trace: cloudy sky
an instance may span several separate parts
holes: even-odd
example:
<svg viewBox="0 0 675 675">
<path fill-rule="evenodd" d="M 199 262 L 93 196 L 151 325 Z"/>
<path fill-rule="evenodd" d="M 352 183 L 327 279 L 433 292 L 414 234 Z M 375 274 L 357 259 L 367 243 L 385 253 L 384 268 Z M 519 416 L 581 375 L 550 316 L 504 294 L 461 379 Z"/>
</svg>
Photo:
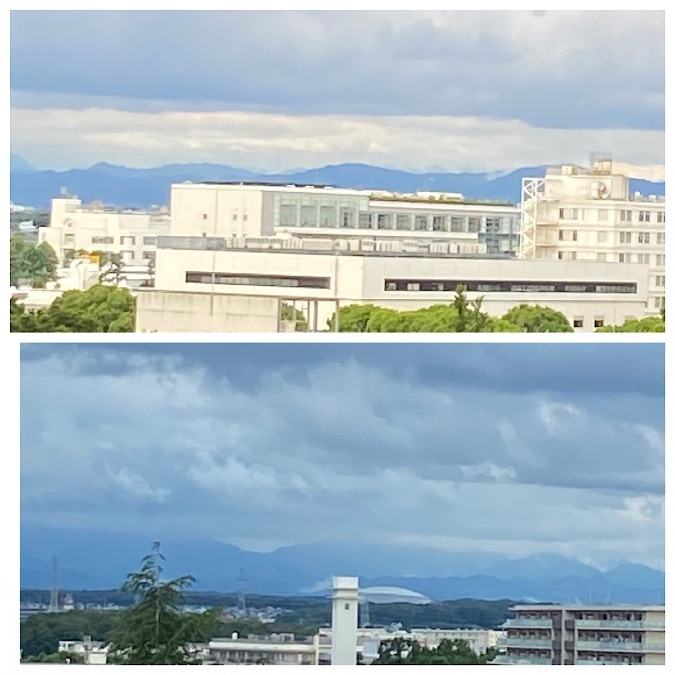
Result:
<svg viewBox="0 0 675 675">
<path fill-rule="evenodd" d="M 657 344 L 576 344 L 415 344 L 23 345 L 21 380 L 21 527 L 67 527 L 158 536 L 214 538 L 255 551 L 326 539 L 328 522 L 333 541 L 401 543 L 467 551 L 490 551 L 519 557 L 536 552 L 556 552 L 600 565 L 623 558 L 660 567 L 664 554 L 664 404 L 663 345 Z"/>
<path fill-rule="evenodd" d="M 39 168 L 69 169 L 104 161 L 142 168 L 172 162 L 214 162 L 271 172 L 343 162 L 361 162 L 411 170 L 500 171 L 527 165 L 586 161 L 592 151 L 611 152 L 615 160 L 635 164 L 664 163 L 664 11 L 255 11 L 116 11 L 12 11 L 11 20 L 11 148 Z"/>
</svg>

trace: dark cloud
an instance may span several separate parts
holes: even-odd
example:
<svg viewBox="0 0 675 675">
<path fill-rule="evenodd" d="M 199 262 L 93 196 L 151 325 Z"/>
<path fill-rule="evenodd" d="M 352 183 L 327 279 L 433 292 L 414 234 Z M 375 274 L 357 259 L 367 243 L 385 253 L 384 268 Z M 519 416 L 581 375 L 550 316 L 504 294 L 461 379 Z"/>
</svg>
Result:
<svg viewBox="0 0 675 675">
<path fill-rule="evenodd" d="M 622 127 L 644 129 L 664 129 L 664 21 L 662 12 L 503 12 L 192 12 L 14 11 L 11 15 L 11 87 L 18 91 L 119 97 L 129 99 L 170 101 L 174 109 L 199 104 L 211 110 L 215 101 L 221 109 L 271 110 L 292 113 L 471 115 L 519 119 L 536 126 L 570 128 Z"/>
</svg>

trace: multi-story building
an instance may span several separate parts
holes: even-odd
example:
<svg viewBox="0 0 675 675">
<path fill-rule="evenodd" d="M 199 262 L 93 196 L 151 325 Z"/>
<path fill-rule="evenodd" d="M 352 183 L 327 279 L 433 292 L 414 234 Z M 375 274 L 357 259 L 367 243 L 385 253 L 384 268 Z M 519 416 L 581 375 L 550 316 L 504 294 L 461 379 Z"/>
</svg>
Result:
<svg viewBox="0 0 675 675">
<path fill-rule="evenodd" d="M 517 254 L 520 212 L 517 206 L 506 202 L 466 200 L 461 194 L 433 192 L 406 194 L 367 190 L 345 189 L 322 185 L 289 185 L 257 183 L 208 183 L 196 184 L 186 183 L 173 185 L 171 191 L 171 234 L 178 236 L 232 237 L 266 237 L 283 235 L 301 238 L 339 238 L 345 240 L 363 240 L 384 246 L 397 242 L 428 248 L 432 244 L 449 244 L 453 253 Z"/>
<path fill-rule="evenodd" d="M 48 242 L 55 251 L 62 266 L 69 260 L 77 256 L 80 251 L 92 252 L 97 251 L 104 253 L 119 255 L 122 264 L 135 273 L 154 264 L 157 240 L 157 236 L 168 234 L 170 229 L 170 218 L 166 209 L 151 211 L 122 210 L 95 204 L 83 205 L 80 199 L 69 197 L 60 197 L 52 200 L 49 226 L 39 228 L 39 243 Z"/>
<path fill-rule="evenodd" d="M 610 665 L 665 664 L 665 606 L 572 606 L 550 605 L 519 605 L 512 608 L 516 616 L 505 623 L 504 627 L 506 634 L 499 644 L 506 652 L 498 656 L 494 663 L 510 664 L 569 665 Z"/>
<path fill-rule="evenodd" d="M 648 315 L 657 315 L 665 306 L 665 198 L 658 196 L 644 196 L 637 192 L 631 193 L 629 181 L 630 167 L 617 167 L 609 160 L 598 160 L 588 169 L 575 166 L 549 167 L 544 178 L 526 178 L 522 180 L 520 258 L 567 261 L 576 260 L 645 265 L 649 272 L 649 290 L 646 310 Z"/>
<path fill-rule="evenodd" d="M 466 285 L 468 298 L 484 297 L 483 310 L 497 317 L 520 303 L 542 304 L 563 312 L 577 331 L 591 331 L 606 324 L 620 324 L 630 318 L 642 318 L 647 297 L 647 268 L 638 264 L 619 265 L 594 261 L 522 260 L 498 257 L 463 256 L 447 252 L 447 244 L 437 244 L 424 251 L 408 249 L 393 241 L 383 250 L 363 240 L 311 240 L 275 237 L 175 236 L 171 236 L 158 238 L 155 289 L 140 291 L 137 300 L 137 331 L 196 331 L 255 332 L 280 330 L 282 305 L 300 305 L 311 330 L 326 329 L 326 319 L 340 307 L 351 304 L 371 304 L 401 310 L 410 310 L 453 301 L 458 284 Z"/>
</svg>

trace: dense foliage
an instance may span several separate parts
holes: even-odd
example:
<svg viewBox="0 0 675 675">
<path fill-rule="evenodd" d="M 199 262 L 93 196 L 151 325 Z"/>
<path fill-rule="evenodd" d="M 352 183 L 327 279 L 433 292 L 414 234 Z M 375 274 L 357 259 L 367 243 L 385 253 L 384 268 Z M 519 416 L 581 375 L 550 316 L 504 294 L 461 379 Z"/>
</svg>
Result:
<svg viewBox="0 0 675 675">
<path fill-rule="evenodd" d="M 550 308 L 523 304 L 513 308 L 502 317 L 492 317 L 482 310 L 483 297 L 468 301 L 465 286 L 458 286 L 453 302 L 445 305 L 435 305 L 415 310 L 399 311 L 370 304 L 364 305 L 350 305 L 339 309 L 338 330 L 342 332 L 405 332 L 420 333 L 445 332 L 572 332 L 573 329 L 564 315 Z M 335 314 L 328 320 L 328 330 L 335 330 Z"/>
<path fill-rule="evenodd" d="M 10 238 L 10 285 L 15 286 L 25 284 L 41 289 L 47 281 L 54 279 L 58 263 L 58 259 L 53 248 L 45 242 L 38 244 L 27 240 L 24 236 L 18 234 Z"/>
<path fill-rule="evenodd" d="M 122 590 L 132 593 L 138 600 L 132 608 L 124 610 L 122 619 L 111 633 L 112 643 L 111 651 L 121 654 L 121 662 L 130 665 L 148 664 L 161 665 L 197 663 L 187 647 L 192 642 L 208 639 L 218 624 L 218 613 L 211 611 L 201 614 L 185 614 L 180 611 L 184 590 L 190 587 L 195 580 L 192 576 L 186 575 L 167 581 L 161 581 L 163 557 L 159 543 L 155 543 L 150 553 L 142 559 L 141 570 L 129 574 Z"/>
<path fill-rule="evenodd" d="M 596 329 L 596 333 L 613 332 L 629 333 L 652 332 L 665 332 L 665 319 L 661 317 L 648 317 L 641 319 L 635 319 L 629 320 L 620 325 L 609 325 Z"/>
<path fill-rule="evenodd" d="M 478 655 L 465 640 L 442 640 L 436 650 L 420 645 L 417 641 L 407 638 L 398 637 L 391 640 L 383 641 L 380 645 L 377 658 L 372 665 L 482 665 L 490 662 L 497 653 L 493 650 L 489 650 L 485 655 Z"/>
<path fill-rule="evenodd" d="M 71 610 L 67 612 L 49 613 L 41 613 L 30 616 L 20 624 L 20 644 L 24 657 L 57 653 L 59 640 L 82 640 L 85 635 L 89 635 L 95 641 L 109 641 L 112 630 L 116 627 L 120 612 L 114 611 Z"/>
<path fill-rule="evenodd" d="M 134 332 L 135 304 L 133 298 L 127 289 L 98 284 L 85 291 L 66 291 L 47 308 L 35 311 L 27 311 L 14 300 L 10 300 L 10 328 L 12 332 L 48 332 L 109 333 Z"/>
</svg>

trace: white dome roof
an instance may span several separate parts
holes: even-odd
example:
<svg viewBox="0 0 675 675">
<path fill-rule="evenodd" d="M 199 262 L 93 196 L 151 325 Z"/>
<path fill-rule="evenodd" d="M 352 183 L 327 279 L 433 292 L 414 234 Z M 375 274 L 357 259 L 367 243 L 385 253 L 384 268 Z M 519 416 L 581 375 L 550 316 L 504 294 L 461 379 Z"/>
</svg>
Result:
<svg viewBox="0 0 675 675">
<path fill-rule="evenodd" d="M 407 589 L 396 587 L 372 587 L 370 588 L 360 589 L 359 594 L 360 599 L 375 604 L 399 603 L 422 604 L 429 604 L 433 601 L 425 596 L 417 592 Z"/>
</svg>

